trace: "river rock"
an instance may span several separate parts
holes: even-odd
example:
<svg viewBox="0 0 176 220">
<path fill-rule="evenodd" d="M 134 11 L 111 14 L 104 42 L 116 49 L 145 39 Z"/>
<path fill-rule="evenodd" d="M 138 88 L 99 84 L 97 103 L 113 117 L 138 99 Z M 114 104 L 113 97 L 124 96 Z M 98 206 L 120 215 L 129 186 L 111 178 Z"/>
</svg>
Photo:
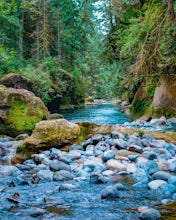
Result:
<svg viewBox="0 0 176 220">
<path fill-rule="evenodd" d="M 119 198 L 120 197 L 119 193 L 118 188 L 117 189 L 115 185 L 111 186 L 107 186 L 103 191 L 101 195 L 102 200 L 103 199 L 112 198 Z"/>
<path fill-rule="evenodd" d="M 5 176 L 15 176 L 21 174 L 23 173 L 17 168 L 17 167 L 9 165 L 0 165 L 0 175 Z"/>
<path fill-rule="evenodd" d="M 109 159 L 111 160 L 108 160 L 106 164 L 107 168 L 108 169 L 112 170 L 116 170 L 117 172 L 126 171 L 126 169 L 124 165 L 118 161 L 114 159 Z"/>
<path fill-rule="evenodd" d="M 159 169 L 157 163 L 154 161 L 148 160 L 150 161 L 147 161 L 139 165 L 139 167 L 140 167 L 146 171 L 147 173 L 152 174 L 158 171 L 159 171 Z"/>
<path fill-rule="evenodd" d="M 169 181 L 167 180 L 173 176 L 169 173 L 164 171 L 157 171 L 159 172 L 155 172 L 152 176 L 154 179 L 158 180 L 162 180 Z"/>
<path fill-rule="evenodd" d="M 72 176 L 71 172 L 65 170 L 61 170 L 56 172 L 55 171 L 53 178 L 54 181 L 61 181 L 72 180 L 73 178 L 73 174 Z"/>
<path fill-rule="evenodd" d="M 139 218 L 145 220 L 156 220 L 160 219 L 161 216 L 159 212 L 160 211 L 156 211 L 158 210 L 151 208 L 149 208 L 145 210 L 140 213 Z"/>
<path fill-rule="evenodd" d="M 141 147 L 137 145 L 131 145 L 126 149 L 133 152 L 142 153 L 143 151 L 142 147 Z"/>
<path fill-rule="evenodd" d="M 157 188 L 156 193 L 157 193 L 163 197 L 161 198 L 167 198 L 172 196 L 172 194 L 176 192 L 176 185 L 166 183 L 164 184 L 163 184 L 159 187 Z"/>
<path fill-rule="evenodd" d="M 174 160 L 169 161 L 169 168 L 168 166 L 169 171 L 176 172 L 176 159 L 172 159 Z"/>
<path fill-rule="evenodd" d="M 166 184 L 167 182 L 163 180 L 154 180 L 150 182 L 149 181 L 148 187 L 151 189 L 155 189 L 159 188 L 162 184 Z"/>
<path fill-rule="evenodd" d="M 115 153 L 111 150 L 107 150 L 109 151 L 105 151 L 103 154 L 103 157 L 102 158 L 104 162 L 108 161 L 108 160 L 116 158 L 115 157 Z"/>
<path fill-rule="evenodd" d="M 102 160 L 96 160 L 98 161 L 94 160 L 91 160 L 89 159 L 85 161 L 83 166 L 84 170 L 85 168 L 89 168 L 90 170 L 90 172 L 102 172 L 106 170 L 106 166 L 100 161 Z"/>
<path fill-rule="evenodd" d="M 50 163 L 50 169 L 53 171 L 57 171 L 62 170 L 71 171 L 71 169 L 69 165 L 61 161 L 56 160 L 52 160 Z"/>
<path fill-rule="evenodd" d="M 168 183 L 175 185 L 176 185 L 176 176 L 172 176 L 168 179 Z"/>
<path fill-rule="evenodd" d="M 39 177 L 39 182 L 42 183 L 49 182 L 53 181 L 53 172 L 52 172 L 49 170 L 45 170 L 47 169 L 43 170 L 40 170 L 37 174 L 38 179 Z"/>
<path fill-rule="evenodd" d="M 106 178 L 102 175 L 98 173 L 92 173 L 90 176 L 90 183 L 97 184 L 106 183 L 108 181 L 107 178 Z"/>
<path fill-rule="evenodd" d="M 125 139 L 125 136 L 121 133 L 117 131 L 112 131 L 111 133 L 111 137 L 114 139 Z"/>
<path fill-rule="evenodd" d="M 36 123 L 35 129 L 30 137 L 26 139 L 22 142 L 17 150 L 17 156 L 21 155 L 26 158 L 30 157 L 30 155 L 34 153 L 38 153 L 39 151 L 49 149 L 57 146 L 59 149 L 67 144 L 72 144 L 78 137 L 80 133 L 80 129 L 78 125 L 67 121 L 64 119 L 59 119 L 57 120 L 49 120 L 43 121 L 37 124 Z"/>
<path fill-rule="evenodd" d="M 48 115 L 48 111 L 43 102 L 31 92 L 27 91 L 28 90 L 20 89 L 8 88 L 2 85 L 0 85 L 0 121 L 1 119 L 0 128 L 0 132 L 7 135 L 14 136 L 25 133 L 31 133 L 34 128 L 35 124 L 42 120 L 43 119 L 47 119 Z"/>
<path fill-rule="evenodd" d="M 67 190 L 72 190 L 76 188 L 76 186 L 72 184 L 68 183 L 64 183 L 66 184 L 61 184 L 58 189 L 58 191 Z"/>
</svg>

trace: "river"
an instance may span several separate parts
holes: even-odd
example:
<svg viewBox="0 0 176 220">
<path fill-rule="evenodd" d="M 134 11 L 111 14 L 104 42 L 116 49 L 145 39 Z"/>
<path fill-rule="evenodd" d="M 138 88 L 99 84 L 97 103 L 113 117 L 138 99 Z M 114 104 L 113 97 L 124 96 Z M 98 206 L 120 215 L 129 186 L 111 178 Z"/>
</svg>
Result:
<svg viewBox="0 0 176 220">
<path fill-rule="evenodd" d="M 89 121 L 93 123 L 102 124 L 114 125 L 115 124 L 122 124 L 126 122 L 131 122 L 131 120 L 125 116 L 122 112 L 120 112 L 118 107 L 109 103 L 105 104 L 95 105 L 88 105 L 84 108 L 71 110 L 62 111 L 61 113 L 63 114 L 64 118 L 68 120 L 69 121 Z"/>
</svg>

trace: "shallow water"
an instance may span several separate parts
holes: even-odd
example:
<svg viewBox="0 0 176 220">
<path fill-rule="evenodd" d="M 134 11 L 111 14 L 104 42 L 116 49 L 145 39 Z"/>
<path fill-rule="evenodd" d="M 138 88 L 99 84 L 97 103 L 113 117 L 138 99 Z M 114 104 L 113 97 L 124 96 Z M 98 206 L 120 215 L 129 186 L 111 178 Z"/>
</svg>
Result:
<svg viewBox="0 0 176 220">
<path fill-rule="evenodd" d="M 1 193 L 0 206 L 0 219 L 7 220 L 13 220 L 15 219 L 24 220 L 43 219 L 41 220 L 50 219 L 56 219 L 68 220 L 72 219 L 87 220 L 116 220 L 120 219 L 127 220 L 136 220 L 140 218 L 138 218 L 137 207 L 147 205 L 153 206 L 157 205 L 156 196 L 151 194 L 152 192 L 144 189 L 138 191 L 133 188 L 129 185 L 127 185 L 127 190 L 121 192 L 120 198 L 116 199 L 101 199 L 101 191 L 105 188 L 107 184 L 91 184 L 87 181 L 84 181 L 80 183 L 74 183 L 78 186 L 71 191 L 60 191 L 56 190 L 60 184 L 59 182 L 45 183 L 36 185 L 24 186 L 20 186 L 9 188 L 9 187 Z M 16 204 L 7 200 L 7 198 L 12 196 L 14 192 L 18 192 L 17 200 L 20 202 Z M 46 213 L 44 215 L 34 216 L 36 208 L 41 208 L 46 210 Z M 45 198 L 52 198 L 46 202 L 45 203 Z"/>
<path fill-rule="evenodd" d="M 69 121 L 89 121 L 93 123 L 102 124 L 107 124 L 111 125 L 118 124 L 122 124 L 126 122 L 130 122 L 131 120 L 125 116 L 122 112 L 120 112 L 118 107 L 114 105 L 110 104 L 102 104 L 100 105 L 89 105 L 84 108 L 71 110 L 63 111 L 61 113 L 64 117 L 66 119 Z"/>
</svg>

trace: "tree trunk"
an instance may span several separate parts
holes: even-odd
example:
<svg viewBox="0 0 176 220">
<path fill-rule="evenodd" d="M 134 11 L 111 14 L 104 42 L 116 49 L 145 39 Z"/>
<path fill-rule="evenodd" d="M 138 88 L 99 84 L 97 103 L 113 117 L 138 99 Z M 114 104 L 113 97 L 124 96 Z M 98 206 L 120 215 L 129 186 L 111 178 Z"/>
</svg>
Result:
<svg viewBox="0 0 176 220">
<path fill-rule="evenodd" d="M 170 19 L 171 25 L 173 25 L 174 24 L 176 19 L 175 19 L 174 4 L 173 0 L 166 0 L 168 7 L 168 11 Z"/>
<path fill-rule="evenodd" d="M 40 59 L 40 41 L 39 36 L 40 38 L 39 33 L 40 35 L 39 30 L 39 23 L 37 20 L 36 31 L 36 63 L 37 67 L 39 67 Z"/>
<path fill-rule="evenodd" d="M 23 34 L 24 30 L 24 11 L 22 8 L 20 13 L 19 11 L 20 15 L 19 22 L 19 46 L 18 44 L 19 50 L 19 55 L 21 59 L 23 59 L 24 47 L 23 49 L 24 38 Z"/>
</svg>

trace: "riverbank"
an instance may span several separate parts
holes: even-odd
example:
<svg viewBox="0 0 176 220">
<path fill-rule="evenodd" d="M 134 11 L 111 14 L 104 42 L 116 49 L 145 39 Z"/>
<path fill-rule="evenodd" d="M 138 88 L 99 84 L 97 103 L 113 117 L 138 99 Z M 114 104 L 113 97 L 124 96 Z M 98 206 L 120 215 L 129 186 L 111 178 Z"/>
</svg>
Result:
<svg viewBox="0 0 176 220">
<path fill-rule="evenodd" d="M 127 134 L 115 131 L 104 134 L 99 133 L 89 138 L 79 145 L 75 144 L 71 146 L 70 150 L 66 152 L 53 148 L 38 154 L 33 155 L 31 159 L 27 160 L 22 164 L 18 164 L 14 166 L 8 165 L 0 165 L 1 196 L 0 203 L 0 215 L 2 219 L 8 218 L 9 220 L 14 219 L 14 215 L 18 218 L 31 220 L 35 218 L 49 219 L 82 219 L 88 216 L 88 219 L 138 219 L 145 219 L 141 216 L 149 215 L 153 219 L 158 219 L 161 214 L 161 219 L 167 219 L 166 214 L 167 212 L 168 219 L 175 218 L 174 209 L 170 210 L 169 215 L 167 208 L 162 206 L 176 201 L 176 145 L 160 140 L 156 140 L 152 135 L 131 132 Z M 1 139 L 1 144 L 13 146 L 12 142 L 7 139 Z M 147 206 L 147 208 L 139 208 L 142 206 Z"/>
</svg>

